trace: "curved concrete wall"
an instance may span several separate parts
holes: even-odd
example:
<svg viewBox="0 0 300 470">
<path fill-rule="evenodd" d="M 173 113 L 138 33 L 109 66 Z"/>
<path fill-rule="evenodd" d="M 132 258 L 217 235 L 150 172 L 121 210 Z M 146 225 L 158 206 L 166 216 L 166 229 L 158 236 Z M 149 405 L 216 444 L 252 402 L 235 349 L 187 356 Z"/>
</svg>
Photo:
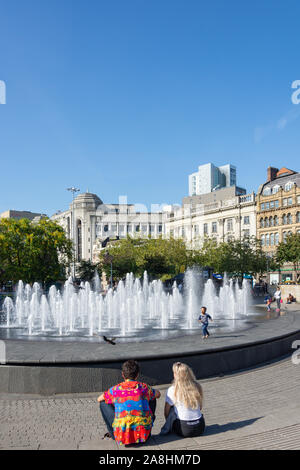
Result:
<svg viewBox="0 0 300 470">
<path fill-rule="evenodd" d="M 300 329 L 296 330 L 278 338 L 255 341 L 251 343 L 232 346 L 228 345 L 222 348 L 189 352 L 172 351 L 167 355 L 149 355 L 149 358 L 138 358 L 141 366 L 142 375 L 141 379 L 152 385 L 171 383 L 172 377 L 172 364 L 177 361 L 185 362 L 193 369 L 198 379 L 215 376 L 250 367 L 293 353 L 292 346 L 293 341 L 300 339 Z M 133 356 L 127 356 L 125 350 L 124 355 L 117 360 L 100 362 L 86 363 L 46 364 L 10 364 L 0 366 L 0 393 L 40 394 L 47 395 L 66 393 L 100 392 L 121 381 L 120 369 L 123 362 Z"/>
</svg>

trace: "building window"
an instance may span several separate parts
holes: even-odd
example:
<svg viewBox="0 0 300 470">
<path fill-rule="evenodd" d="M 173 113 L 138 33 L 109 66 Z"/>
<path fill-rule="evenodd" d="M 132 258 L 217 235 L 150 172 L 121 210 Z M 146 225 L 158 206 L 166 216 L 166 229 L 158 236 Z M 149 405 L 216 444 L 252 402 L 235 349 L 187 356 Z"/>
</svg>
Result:
<svg viewBox="0 0 300 470">
<path fill-rule="evenodd" d="M 108 225 L 104 225 L 103 230 L 105 231 L 103 232 L 108 232 L 109 228 L 109 226 Z"/>
<path fill-rule="evenodd" d="M 265 221 L 265 227 L 269 227 L 269 220 L 266 216 Z"/>
<path fill-rule="evenodd" d="M 274 225 L 277 226 L 278 224 L 278 216 L 274 216 Z"/>
<path fill-rule="evenodd" d="M 297 212 L 296 217 L 296 223 L 300 223 L 300 212 Z"/>
<path fill-rule="evenodd" d="M 293 204 L 292 197 L 289 197 L 287 203 L 288 205 L 292 205 Z"/>
<path fill-rule="evenodd" d="M 162 233 L 162 225 L 160 225 L 162 224 L 158 225 L 158 232 L 161 233 Z"/>
<path fill-rule="evenodd" d="M 282 217 L 282 224 L 285 225 L 287 224 L 287 216 L 285 213 Z"/>
<path fill-rule="evenodd" d="M 261 238 L 261 245 L 264 246 L 265 246 L 265 235 L 262 235 Z"/>
<path fill-rule="evenodd" d="M 279 206 L 279 200 L 275 200 L 274 203 L 275 201 L 275 208 L 278 208 Z"/>
<path fill-rule="evenodd" d="M 141 228 L 143 233 L 146 233 L 147 231 L 147 225 L 142 225 Z"/>
<path fill-rule="evenodd" d="M 233 229 L 233 223 L 232 219 L 227 219 L 227 231 L 232 231 Z"/>
<path fill-rule="evenodd" d="M 217 233 L 217 222 L 212 222 L 212 233 Z"/>
<path fill-rule="evenodd" d="M 297 198 L 297 204 L 300 204 L 300 195 L 298 195 Z"/>
<path fill-rule="evenodd" d="M 275 206 L 275 201 L 270 201 L 270 209 L 273 209 Z"/>
<path fill-rule="evenodd" d="M 81 261 L 82 257 L 82 225 L 80 220 L 78 220 L 77 223 L 77 239 L 78 243 L 77 248 L 77 260 L 80 261 Z"/>
<path fill-rule="evenodd" d="M 131 224 L 127 224 L 127 233 L 132 231 L 132 225 Z"/>
<path fill-rule="evenodd" d="M 275 185 L 273 188 L 272 193 L 275 194 L 279 191 L 280 187 L 279 185 Z"/>
<path fill-rule="evenodd" d="M 270 206 L 269 207 L 269 202 L 266 202 L 265 205 L 266 210 L 268 210 Z"/>
<path fill-rule="evenodd" d="M 248 216 L 244 216 L 244 224 L 250 224 L 250 217 Z"/>
<path fill-rule="evenodd" d="M 135 225 L 135 232 L 139 232 L 140 230 L 140 225 Z"/>
<path fill-rule="evenodd" d="M 120 233 L 124 233 L 125 227 L 125 225 L 124 224 L 120 224 L 119 227 L 119 231 Z"/>
<path fill-rule="evenodd" d="M 245 229 L 244 232 L 244 236 L 245 238 L 249 238 L 250 236 L 250 230 L 249 229 Z"/>
<path fill-rule="evenodd" d="M 284 188 L 286 192 L 287 191 L 288 191 L 292 188 L 293 184 L 292 182 L 287 182 L 289 183 L 286 183 Z"/>
<path fill-rule="evenodd" d="M 278 245 L 279 243 L 279 234 L 277 231 L 275 234 L 275 245 Z"/>
<path fill-rule="evenodd" d="M 265 210 L 265 205 L 263 202 L 261 205 L 261 210 Z"/>
<path fill-rule="evenodd" d="M 274 233 L 271 233 L 270 238 L 270 245 L 273 246 L 274 246 Z"/>
<path fill-rule="evenodd" d="M 262 217 L 260 220 L 260 228 L 264 228 L 264 220 Z"/>
<path fill-rule="evenodd" d="M 282 200 L 283 206 L 287 206 L 287 198 L 285 198 Z"/>
<path fill-rule="evenodd" d="M 274 226 L 274 221 L 273 217 L 270 217 L 269 220 L 269 225 L 270 227 Z"/>
<path fill-rule="evenodd" d="M 270 242 L 270 238 L 269 234 L 266 234 L 265 241 L 266 246 L 269 246 Z"/>
<path fill-rule="evenodd" d="M 289 213 L 287 216 L 287 224 L 292 224 L 292 215 Z"/>
<path fill-rule="evenodd" d="M 266 187 L 265 189 L 264 187 L 263 194 L 264 195 L 270 195 L 271 193 L 271 188 L 270 187 Z"/>
<path fill-rule="evenodd" d="M 203 228 L 203 232 L 204 234 L 208 234 L 208 224 L 206 223 L 204 223 Z"/>
</svg>

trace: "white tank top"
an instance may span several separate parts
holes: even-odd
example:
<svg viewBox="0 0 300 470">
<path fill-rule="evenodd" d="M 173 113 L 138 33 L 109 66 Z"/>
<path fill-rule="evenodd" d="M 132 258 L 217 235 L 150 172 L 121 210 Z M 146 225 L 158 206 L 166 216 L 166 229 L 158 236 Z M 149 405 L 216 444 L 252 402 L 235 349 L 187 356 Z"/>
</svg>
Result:
<svg viewBox="0 0 300 470">
<path fill-rule="evenodd" d="M 201 418 L 202 414 L 200 408 L 200 407 L 196 409 L 192 409 L 185 407 L 183 403 L 177 402 L 175 404 L 174 391 L 174 387 L 173 384 L 170 388 L 169 386 L 166 396 L 166 401 L 169 405 L 174 406 L 175 413 L 179 420 L 186 421 L 192 421 Z"/>
</svg>

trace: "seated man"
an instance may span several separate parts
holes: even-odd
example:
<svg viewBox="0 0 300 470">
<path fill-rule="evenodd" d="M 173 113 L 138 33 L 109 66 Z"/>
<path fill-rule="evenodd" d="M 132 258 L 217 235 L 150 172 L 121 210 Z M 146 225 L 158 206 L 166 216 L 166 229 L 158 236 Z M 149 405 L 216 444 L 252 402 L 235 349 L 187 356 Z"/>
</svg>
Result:
<svg viewBox="0 0 300 470">
<path fill-rule="evenodd" d="M 287 302 L 285 303 L 289 304 L 293 302 L 295 302 L 296 299 L 295 298 L 290 292 L 288 297 L 287 298 Z"/>
<path fill-rule="evenodd" d="M 123 364 L 122 369 L 123 382 L 112 387 L 97 398 L 100 403 L 100 410 L 109 432 L 103 437 L 109 437 L 116 440 L 119 444 L 123 444 L 127 445 L 146 441 L 150 435 L 155 417 L 156 399 L 160 397 L 160 392 L 137 380 L 139 375 L 140 369 L 138 363 L 134 360 L 128 360 Z"/>
</svg>

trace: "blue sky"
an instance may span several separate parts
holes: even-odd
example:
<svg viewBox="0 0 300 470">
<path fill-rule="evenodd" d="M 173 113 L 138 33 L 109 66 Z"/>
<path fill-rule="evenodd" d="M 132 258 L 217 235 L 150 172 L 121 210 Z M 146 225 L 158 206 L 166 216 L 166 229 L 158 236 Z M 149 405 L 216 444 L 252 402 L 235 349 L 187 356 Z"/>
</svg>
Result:
<svg viewBox="0 0 300 470">
<path fill-rule="evenodd" d="M 292 82 L 300 78 L 299 2 L 292 0 L 253 1 L 149 0 L 0 0 L 0 79 L 6 82 L 6 105 L 0 105 L 0 147 L 1 163 L 0 212 L 9 209 L 28 210 L 53 214 L 57 209 L 66 210 L 71 198 L 65 188 L 72 185 L 97 194 L 106 202 L 117 202 L 119 195 L 127 195 L 129 202 L 149 205 L 157 203 L 178 203 L 188 193 L 188 174 L 195 171 L 198 165 L 209 162 L 219 165 L 231 163 L 237 166 L 238 184 L 254 191 L 265 179 L 268 165 L 285 166 L 299 171 L 300 105 L 291 104 Z"/>
</svg>

